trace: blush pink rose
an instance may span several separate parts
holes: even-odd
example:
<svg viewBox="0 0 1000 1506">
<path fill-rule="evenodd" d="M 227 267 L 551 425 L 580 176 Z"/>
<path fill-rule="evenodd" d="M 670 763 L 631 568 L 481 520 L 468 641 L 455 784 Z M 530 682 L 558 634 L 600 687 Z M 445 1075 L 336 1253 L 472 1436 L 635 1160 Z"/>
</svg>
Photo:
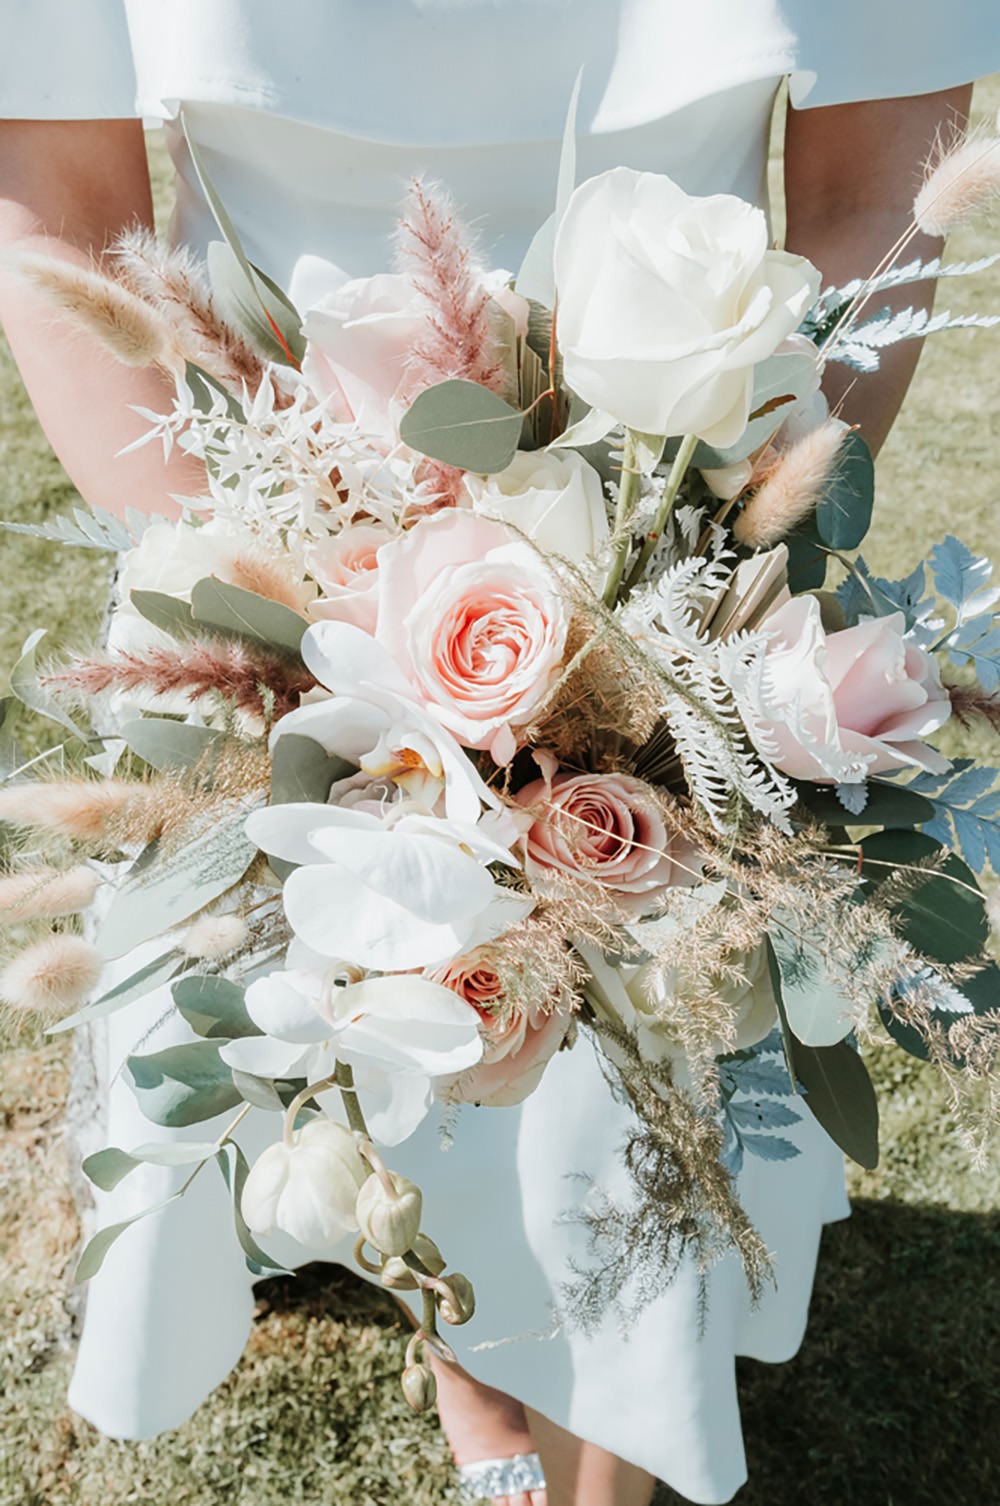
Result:
<svg viewBox="0 0 1000 1506">
<path fill-rule="evenodd" d="M 536 816 L 527 836 L 525 871 L 535 881 L 555 872 L 590 881 L 613 896 L 617 907 L 630 914 L 640 914 L 651 909 L 666 887 L 691 883 L 697 876 L 696 854 L 688 842 L 669 830 L 643 781 L 624 773 L 592 774 L 554 773 L 546 757 L 543 777 L 522 788 L 516 798 Z M 540 764 L 545 755 L 535 755 Z"/>
<path fill-rule="evenodd" d="M 805 595 L 790 599 L 767 619 L 766 626 L 773 635 L 766 655 L 765 714 L 753 730 L 754 740 L 777 768 L 795 778 L 823 783 L 856 783 L 873 774 L 911 767 L 941 773 L 948 762 L 923 740 L 950 719 L 951 703 L 933 656 L 905 639 L 905 617 L 900 613 L 864 621 L 852 627 L 827 633 L 822 626 L 817 598 Z"/>
<path fill-rule="evenodd" d="M 464 511 L 449 510 L 427 518 L 379 550 L 379 599 L 376 633 L 432 714 L 467 748 L 488 750 L 497 765 L 509 762 L 518 747 L 517 729 L 529 723 L 557 678 L 562 663 L 570 617 L 556 577 L 528 544 L 514 538 L 502 525 Z"/>
<path fill-rule="evenodd" d="M 571 1021 L 564 1012 L 538 1010 L 530 1012 L 506 1007 L 503 986 L 488 947 L 479 948 L 430 974 L 431 980 L 451 989 L 479 1013 L 483 1043 L 482 1062 L 453 1078 L 442 1095 L 452 1101 L 495 1106 L 509 1106 L 523 1101 L 537 1087 L 547 1065 L 564 1040 Z"/>
<path fill-rule="evenodd" d="M 324 296 L 306 313 L 302 327 L 308 343 L 302 365 L 303 376 L 318 397 L 328 399 L 333 416 L 344 422 L 355 422 L 363 432 L 378 439 L 391 440 L 395 437 L 394 403 L 403 384 L 413 347 L 426 332 L 426 320 L 419 295 L 408 278 L 397 274 L 382 274 L 349 281 Z"/>
<path fill-rule="evenodd" d="M 321 596 L 311 604 L 310 613 L 313 618 L 348 622 L 374 635 L 378 608 L 378 556 L 380 549 L 396 536 L 391 530 L 379 524 L 358 524 L 318 544 L 312 549 L 309 560 L 310 571 L 320 588 Z"/>
</svg>

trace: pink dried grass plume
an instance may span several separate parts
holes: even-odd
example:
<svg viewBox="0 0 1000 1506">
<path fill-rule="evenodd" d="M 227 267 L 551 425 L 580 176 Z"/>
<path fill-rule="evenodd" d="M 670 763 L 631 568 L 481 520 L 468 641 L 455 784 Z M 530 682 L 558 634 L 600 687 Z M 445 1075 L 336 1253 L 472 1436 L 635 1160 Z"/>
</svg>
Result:
<svg viewBox="0 0 1000 1506">
<path fill-rule="evenodd" d="M 947 685 L 947 690 L 951 703 L 952 713 L 959 724 L 967 729 L 985 723 L 996 733 L 1000 735 L 1000 696 L 987 693 L 978 685 Z"/>
<path fill-rule="evenodd" d="M 799 440 L 778 456 L 755 493 L 734 522 L 733 531 L 737 540 L 749 549 L 768 549 L 788 534 L 813 512 L 836 463 L 838 452 L 848 429 L 838 421 L 831 419 Z"/>
<path fill-rule="evenodd" d="M 0 922 L 8 924 L 37 919 L 56 919 L 80 913 L 92 903 L 101 882 L 94 870 L 82 864 L 65 870 L 43 867 L 0 876 Z"/>
<path fill-rule="evenodd" d="M 67 934 L 53 934 L 30 945 L 12 959 L 0 973 L 0 1000 L 13 1009 L 38 1013 L 46 1017 L 56 1017 L 78 1007 L 97 986 L 103 962 L 96 948 L 81 938 Z"/>
<path fill-rule="evenodd" d="M 245 383 L 251 390 L 257 390 L 265 365 L 239 333 L 226 324 L 216 308 L 201 265 L 186 249 L 166 246 L 143 227 L 134 227 L 120 235 L 112 250 L 122 284 L 141 299 L 157 308 L 170 328 L 175 345 L 185 360 L 192 362 L 238 393 Z"/>
<path fill-rule="evenodd" d="M 923 183 L 914 202 L 914 218 L 920 230 L 930 237 L 943 238 L 1000 196 L 1000 137 L 974 134 L 959 137 L 950 143 L 939 142 L 928 162 Z"/>
<path fill-rule="evenodd" d="M 258 717 L 280 717 L 298 706 L 301 695 L 315 686 L 315 680 L 300 664 L 264 648 L 252 648 L 239 640 L 225 641 L 195 641 L 137 652 L 122 652 L 78 660 L 64 669 L 50 672 L 41 679 L 53 689 L 87 697 L 115 691 L 160 694 L 184 693 L 194 702 L 213 695 L 242 711 Z"/>
<path fill-rule="evenodd" d="M 249 935 L 249 928 L 241 916 L 234 914 L 203 914 L 192 923 L 183 938 L 181 948 L 187 956 L 202 960 L 217 960 L 230 956 L 243 946 Z"/>
<path fill-rule="evenodd" d="M 442 188 L 416 180 L 411 183 L 397 235 L 397 264 L 426 303 L 427 331 L 410 356 L 408 388 L 411 397 L 427 387 L 449 378 L 462 378 L 498 391 L 504 384 L 504 369 L 490 317 L 491 300 L 483 285 L 484 273 L 476 255 L 470 233 L 458 218 L 453 202 Z"/>
<path fill-rule="evenodd" d="M 177 356 L 169 325 L 162 312 L 96 267 L 81 267 L 71 262 L 32 253 L 24 253 L 11 260 L 12 268 L 20 278 L 82 329 L 93 335 L 122 363 L 138 367 L 159 366 L 172 371 L 177 365 Z"/>
</svg>

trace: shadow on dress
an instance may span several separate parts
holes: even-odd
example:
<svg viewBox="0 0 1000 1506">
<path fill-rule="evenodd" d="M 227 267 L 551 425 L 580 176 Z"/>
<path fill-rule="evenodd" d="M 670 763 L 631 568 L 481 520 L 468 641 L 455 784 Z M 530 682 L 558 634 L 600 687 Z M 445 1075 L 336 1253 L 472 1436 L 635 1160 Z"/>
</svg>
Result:
<svg viewBox="0 0 1000 1506">
<path fill-rule="evenodd" d="M 808 1333 L 800 1354 L 785 1366 L 738 1362 L 750 1482 L 737 1496 L 739 1506 L 888 1506 L 983 1506 L 996 1499 L 1000 1467 L 1000 1431 L 995 1424 L 1000 1393 L 1000 1213 L 966 1213 L 887 1202 L 857 1201 L 850 1221 L 827 1228 Z M 294 1279 L 275 1279 L 258 1287 L 262 1306 L 275 1313 L 300 1309 L 335 1311 L 345 1325 L 405 1331 L 405 1321 L 390 1299 L 342 1269 L 312 1265 Z M 673 1506 L 684 1498 L 662 1487 L 655 1506 Z"/>
</svg>

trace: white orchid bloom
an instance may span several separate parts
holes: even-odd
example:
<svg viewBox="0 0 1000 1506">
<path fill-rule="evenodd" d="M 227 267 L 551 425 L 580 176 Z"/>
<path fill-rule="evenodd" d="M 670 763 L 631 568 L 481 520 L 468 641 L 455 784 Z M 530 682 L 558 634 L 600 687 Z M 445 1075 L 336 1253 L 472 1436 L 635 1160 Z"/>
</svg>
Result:
<svg viewBox="0 0 1000 1506">
<path fill-rule="evenodd" d="M 486 865 L 495 862 L 518 868 L 517 858 L 477 825 L 412 813 L 405 801 L 389 807 L 381 818 L 366 810 L 306 803 L 273 806 L 253 812 L 246 825 L 249 836 L 268 854 L 298 865 L 284 883 L 284 911 L 295 934 L 318 954 L 386 973 L 436 965 L 498 936 L 531 912 L 533 900 L 496 883 Z"/>
<path fill-rule="evenodd" d="M 500 804 L 455 738 L 414 699 L 414 694 L 389 652 L 362 630 L 348 623 L 325 621 L 308 628 L 301 645 L 304 661 L 315 678 L 333 694 L 333 699 L 315 702 L 288 714 L 276 726 L 271 742 L 287 734 L 305 735 L 373 777 L 390 778 L 427 810 L 443 797 L 444 812 L 451 820 L 476 821 L 483 806 L 496 809 Z"/>
<path fill-rule="evenodd" d="M 229 1067 L 269 1079 L 303 1079 L 312 1082 L 331 1076 L 338 1060 L 351 1066 L 362 1107 L 373 1137 L 384 1145 L 395 1145 L 412 1134 L 431 1106 L 436 1080 L 478 1064 L 483 1050 L 477 1013 L 451 990 L 412 973 L 344 983 L 345 965 L 321 956 L 294 940 L 284 968 L 254 981 L 247 990 L 245 1007 L 262 1034 L 228 1042 L 220 1051 Z M 338 1091 L 320 1093 L 318 1100 L 332 1117 L 343 1116 Z"/>
</svg>

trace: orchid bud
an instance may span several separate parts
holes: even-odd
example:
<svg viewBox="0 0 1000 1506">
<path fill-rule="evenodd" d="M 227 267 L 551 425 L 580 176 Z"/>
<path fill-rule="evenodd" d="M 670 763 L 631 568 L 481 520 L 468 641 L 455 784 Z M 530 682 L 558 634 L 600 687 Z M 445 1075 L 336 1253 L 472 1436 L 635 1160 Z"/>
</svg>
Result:
<svg viewBox="0 0 1000 1506">
<path fill-rule="evenodd" d="M 433 1408 L 436 1402 L 437 1390 L 436 1378 L 429 1366 L 422 1364 L 412 1364 L 403 1371 L 401 1382 L 404 1397 L 415 1413 L 422 1413 Z"/>
<path fill-rule="evenodd" d="M 381 1277 L 383 1285 L 394 1290 L 415 1290 L 419 1284 L 417 1277 L 401 1256 L 393 1256 L 386 1259 L 382 1267 Z M 445 1269 L 446 1263 L 435 1243 L 421 1231 L 416 1237 L 411 1248 L 413 1252 L 433 1276 L 437 1276 Z"/>
<path fill-rule="evenodd" d="M 475 1311 L 475 1295 L 473 1286 L 469 1279 L 461 1273 L 455 1272 L 450 1276 L 441 1280 L 437 1287 L 438 1295 L 437 1299 L 438 1311 L 445 1322 L 454 1325 L 460 1325 L 470 1321 Z"/>
<path fill-rule="evenodd" d="M 392 1191 L 377 1173 L 371 1173 L 358 1193 L 355 1212 L 358 1225 L 367 1242 L 387 1256 L 401 1256 L 411 1248 L 419 1232 L 422 1209 L 422 1193 L 418 1186 L 399 1174 L 389 1173 L 388 1178 L 392 1185 Z"/>
<path fill-rule="evenodd" d="M 365 1181 L 366 1168 L 357 1150 L 354 1137 L 345 1127 L 326 1118 L 315 1118 L 291 1136 L 291 1142 L 281 1141 L 267 1148 L 252 1166 L 244 1186 L 241 1203 L 243 1216 L 252 1233 L 264 1237 L 279 1230 L 316 1253 L 331 1252 L 357 1224 L 354 1211 L 359 1189 Z"/>
</svg>

